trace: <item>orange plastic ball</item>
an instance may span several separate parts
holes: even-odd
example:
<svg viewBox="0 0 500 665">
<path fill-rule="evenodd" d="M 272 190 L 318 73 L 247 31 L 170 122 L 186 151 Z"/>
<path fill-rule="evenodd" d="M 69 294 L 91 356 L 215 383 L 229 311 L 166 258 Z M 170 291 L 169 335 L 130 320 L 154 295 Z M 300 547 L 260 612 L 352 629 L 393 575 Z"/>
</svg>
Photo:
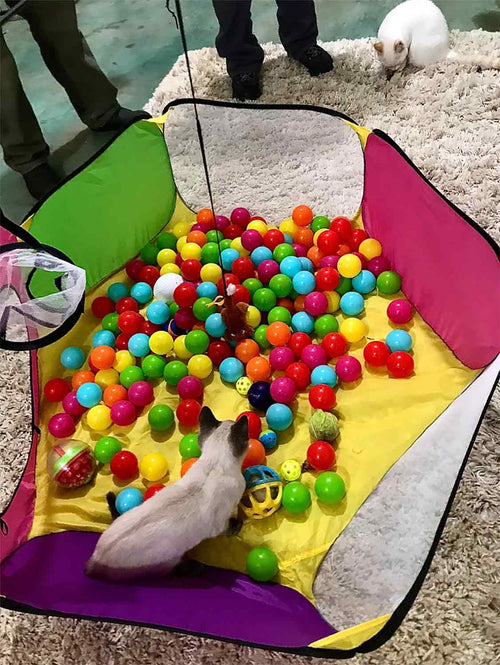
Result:
<svg viewBox="0 0 500 665">
<path fill-rule="evenodd" d="M 253 339 L 245 339 L 238 343 L 235 349 L 235 356 L 242 362 L 246 364 L 250 360 L 255 357 L 259 355 L 260 351 L 259 346 Z"/>
<path fill-rule="evenodd" d="M 298 295 L 295 299 L 294 304 L 296 312 L 305 311 L 305 295 Z"/>
<path fill-rule="evenodd" d="M 267 327 L 266 332 L 266 337 L 269 342 L 272 346 L 285 346 L 288 342 L 291 336 L 291 331 L 288 325 L 283 322 L 277 321 L 272 323 Z"/>
<path fill-rule="evenodd" d="M 344 243 L 343 243 L 341 244 L 340 244 L 338 249 L 337 251 L 337 255 L 342 256 L 344 255 L 352 252 L 352 250 L 350 246 Z"/>
<path fill-rule="evenodd" d="M 271 373 L 271 366 L 269 362 L 266 357 L 260 356 L 256 356 L 249 360 L 246 366 L 246 372 L 248 377 L 253 381 L 265 381 L 270 377 Z"/>
<path fill-rule="evenodd" d="M 123 400 L 127 400 L 128 393 L 126 388 L 119 384 L 113 384 L 106 387 L 103 393 L 103 401 L 105 405 L 109 407 L 113 406 L 117 402 Z"/>
<path fill-rule="evenodd" d="M 71 381 L 73 390 L 77 390 L 82 384 L 86 383 L 95 382 L 95 377 L 94 373 L 89 370 L 83 370 L 76 372 L 73 376 Z"/>
<path fill-rule="evenodd" d="M 202 208 L 197 214 L 196 221 L 199 223 L 209 223 L 214 221 L 214 217 L 211 209 L 207 208 Z"/>
<path fill-rule="evenodd" d="M 316 246 L 312 246 L 307 253 L 307 258 L 309 258 L 315 267 L 318 268 L 320 267 L 320 260 L 326 255 Z"/>
<path fill-rule="evenodd" d="M 201 247 L 206 244 L 207 241 L 206 234 L 199 230 L 195 230 L 188 233 L 187 238 L 187 243 L 195 243 Z"/>
<path fill-rule="evenodd" d="M 298 244 L 302 245 L 307 248 L 311 247 L 313 244 L 314 235 L 311 229 L 307 228 L 299 228 L 295 233 L 293 237 L 294 242 Z"/>
<path fill-rule="evenodd" d="M 262 443 L 257 439 L 253 439 L 249 439 L 249 444 L 248 449 L 242 464 L 242 469 L 245 469 L 251 466 L 263 464 L 265 463 L 265 449 Z"/>
<path fill-rule="evenodd" d="M 292 219 L 298 226 L 303 227 L 308 226 L 311 222 L 313 218 L 313 214 L 312 209 L 305 205 L 300 205 L 295 208 L 292 213 Z"/>
<path fill-rule="evenodd" d="M 187 460 L 182 464 L 180 474 L 182 478 L 189 470 L 198 459 L 198 458 L 194 457 L 196 458 L 191 458 Z"/>
<path fill-rule="evenodd" d="M 109 346 L 105 345 L 100 345 L 93 349 L 90 355 L 90 360 L 92 364 L 96 367 L 101 370 L 108 369 L 112 367 L 115 360 L 115 352 L 113 348 Z"/>
</svg>

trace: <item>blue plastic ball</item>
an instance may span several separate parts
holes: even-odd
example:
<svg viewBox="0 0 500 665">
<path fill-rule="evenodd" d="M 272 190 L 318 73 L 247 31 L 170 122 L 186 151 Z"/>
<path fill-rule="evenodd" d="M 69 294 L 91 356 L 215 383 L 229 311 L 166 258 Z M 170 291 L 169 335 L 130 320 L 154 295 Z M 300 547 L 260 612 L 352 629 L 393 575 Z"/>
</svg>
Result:
<svg viewBox="0 0 500 665">
<path fill-rule="evenodd" d="M 270 383 L 266 381 L 255 381 L 250 388 L 247 394 L 247 398 L 251 406 L 256 409 L 263 411 L 265 411 L 275 402 L 271 396 L 270 387 Z"/>
<path fill-rule="evenodd" d="M 259 440 L 262 444 L 266 450 L 270 450 L 274 448 L 277 444 L 277 437 L 276 432 L 269 429 L 263 430 L 259 436 Z"/>
<path fill-rule="evenodd" d="M 235 383 L 238 379 L 242 377 L 244 373 L 244 366 L 242 362 L 236 358 L 230 357 L 223 360 L 219 367 L 219 371 L 221 378 L 225 381 L 229 383 Z"/>
<path fill-rule="evenodd" d="M 299 258 L 294 256 L 291 256 L 284 258 L 280 264 L 280 272 L 286 275 L 292 279 L 296 274 L 302 270 L 302 266 Z"/>
<path fill-rule="evenodd" d="M 172 319 L 166 324 L 165 325 L 163 329 L 170 333 L 174 338 L 178 337 L 186 332 L 178 326 L 174 320 Z"/>
<path fill-rule="evenodd" d="M 309 334 L 314 330 L 314 318 L 309 314 L 305 312 L 296 312 L 292 317 L 291 325 L 294 332 L 303 332 Z"/>
<path fill-rule="evenodd" d="M 75 347 L 68 347 L 62 351 L 60 357 L 60 361 L 63 366 L 68 369 L 77 369 L 81 368 L 85 361 L 85 355 L 82 349 Z"/>
<path fill-rule="evenodd" d="M 289 244 L 293 244 L 293 239 L 290 235 L 285 233 L 284 235 L 284 239 L 285 243 Z"/>
<path fill-rule="evenodd" d="M 412 347 L 412 339 L 410 335 L 407 331 L 400 329 L 396 329 L 389 332 L 385 339 L 385 341 L 391 352 L 400 351 L 410 351 Z"/>
<path fill-rule="evenodd" d="M 153 291 L 150 285 L 144 282 L 138 282 L 132 286 L 130 293 L 131 297 L 135 299 L 139 304 L 145 304 L 152 299 Z"/>
<path fill-rule="evenodd" d="M 376 279 L 375 275 L 371 272 L 367 270 L 362 270 L 359 274 L 352 278 L 352 288 L 356 291 L 363 294 L 367 294 L 371 292 L 375 289 L 376 285 Z"/>
<path fill-rule="evenodd" d="M 310 293 L 314 290 L 315 286 L 315 279 L 314 275 L 310 272 L 303 269 L 294 276 L 292 280 L 293 287 L 297 293 L 304 295 Z M 303 256 L 298 260 L 302 261 Z"/>
<path fill-rule="evenodd" d="M 299 260 L 301 264 L 301 269 L 310 272 L 314 272 L 314 267 L 312 262 L 309 258 L 305 257 L 299 257 Z"/>
<path fill-rule="evenodd" d="M 340 307 L 342 312 L 348 316 L 357 316 L 363 311 L 364 307 L 364 300 L 363 296 L 359 293 L 355 291 L 349 291 L 342 296 L 340 300 Z"/>
<path fill-rule="evenodd" d="M 221 313 L 214 313 L 209 315 L 205 322 L 205 329 L 208 335 L 219 338 L 222 337 L 226 329 L 226 326 L 222 319 Z"/>
<path fill-rule="evenodd" d="M 287 429 L 292 424 L 293 418 L 293 413 L 289 407 L 280 403 L 275 403 L 268 408 L 266 414 L 266 419 L 269 427 L 277 431 L 282 431 Z"/>
<path fill-rule="evenodd" d="M 111 284 L 108 288 L 107 292 L 107 296 L 115 303 L 122 298 L 129 296 L 129 288 L 124 284 L 120 282 L 116 282 Z"/>
<path fill-rule="evenodd" d="M 228 271 L 231 271 L 232 265 L 234 261 L 240 257 L 239 252 L 232 248 L 228 248 L 221 251 L 221 259 L 223 268 Z"/>
<path fill-rule="evenodd" d="M 100 386 L 93 382 L 87 382 L 79 386 L 76 393 L 77 400 L 80 405 L 86 408 L 91 408 L 99 404 L 102 398 L 102 390 Z"/>
<path fill-rule="evenodd" d="M 207 297 L 213 300 L 218 294 L 218 290 L 216 284 L 209 282 L 201 282 L 197 287 L 197 295 L 200 299 L 200 297 Z"/>
<path fill-rule="evenodd" d="M 137 333 L 132 335 L 128 341 L 128 349 L 133 356 L 140 357 L 146 356 L 149 352 L 149 338 L 147 334 L 141 333 Z"/>
<path fill-rule="evenodd" d="M 170 311 L 168 306 L 164 302 L 158 301 L 154 301 L 147 306 L 146 313 L 147 319 L 154 324 L 162 325 L 168 321 L 170 316 Z"/>
<path fill-rule="evenodd" d="M 133 508 L 142 504 L 144 500 L 143 492 L 136 488 L 126 488 L 121 490 L 116 497 L 115 506 L 117 511 L 122 514 Z"/>
<path fill-rule="evenodd" d="M 111 331 L 105 330 L 100 330 L 93 334 L 92 341 L 92 347 L 94 348 L 102 345 L 114 347 L 115 345 L 115 335 Z"/>
<path fill-rule="evenodd" d="M 256 267 L 262 263 L 263 261 L 272 259 L 272 251 L 268 248 L 264 246 L 259 246 L 251 252 L 250 258 Z"/>
<path fill-rule="evenodd" d="M 325 384 L 331 386 L 332 388 L 336 386 L 337 382 L 337 375 L 335 371 L 331 366 L 327 365 L 319 365 L 312 370 L 311 377 L 311 385 Z"/>
</svg>

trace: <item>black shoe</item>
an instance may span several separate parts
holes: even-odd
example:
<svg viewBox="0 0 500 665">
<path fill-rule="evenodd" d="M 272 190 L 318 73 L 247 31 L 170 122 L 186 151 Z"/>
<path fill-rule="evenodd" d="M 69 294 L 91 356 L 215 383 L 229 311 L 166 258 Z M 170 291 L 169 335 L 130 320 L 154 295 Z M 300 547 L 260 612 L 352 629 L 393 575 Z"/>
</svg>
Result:
<svg viewBox="0 0 500 665">
<path fill-rule="evenodd" d="M 111 117 L 105 124 L 97 128 L 92 128 L 95 132 L 113 131 L 125 129 L 137 121 L 143 119 L 151 118 L 150 114 L 142 110 L 132 110 L 122 107 L 118 107 L 114 114 Z"/>
<path fill-rule="evenodd" d="M 307 68 L 311 76 L 316 76 L 331 71 L 333 68 L 333 60 L 329 53 L 316 44 L 309 47 L 304 51 L 299 56 L 295 58 L 297 60 Z"/>
<path fill-rule="evenodd" d="M 241 101 L 258 99 L 262 93 L 258 72 L 243 72 L 245 73 L 237 74 L 232 77 L 232 93 L 233 97 Z"/>
<path fill-rule="evenodd" d="M 57 187 L 61 180 L 61 179 L 53 169 L 46 163 L 38 166 L 23 175 L 24 180 L 27 188 L 32 197 L 38 200 Z"/>
</svg>

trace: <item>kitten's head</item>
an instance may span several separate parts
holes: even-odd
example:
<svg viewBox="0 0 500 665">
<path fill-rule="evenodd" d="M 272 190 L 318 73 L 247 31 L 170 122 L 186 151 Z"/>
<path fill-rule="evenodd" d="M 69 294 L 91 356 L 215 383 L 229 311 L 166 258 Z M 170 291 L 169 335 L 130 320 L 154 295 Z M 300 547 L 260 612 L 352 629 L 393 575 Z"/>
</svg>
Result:
<svg viewBox="0 0 500 665">
<path fill-rule="evenodd" d="M 402 40 L 396 40 L 394 41 L 378 41 L 374 43 L 375 50 L 380 61 L 387 70 L 396 71 L 403 69 L 406 65 L 409 52 L 409 49 Z"/>
<path fill-rule="evenodd" d="M 201 410 L 199 420 L 200 429 L 199 436 L 199 443 L 202 453 L 208 453 L 216 455 L 222 459 L 233 460 L 240 464 L 245 456 L 248 448 L 248 420 L 246 416 L 240 418 L 237 422 L 229 421 L 218 421 L 208 406 L 204 406 Z"/>
</svg>

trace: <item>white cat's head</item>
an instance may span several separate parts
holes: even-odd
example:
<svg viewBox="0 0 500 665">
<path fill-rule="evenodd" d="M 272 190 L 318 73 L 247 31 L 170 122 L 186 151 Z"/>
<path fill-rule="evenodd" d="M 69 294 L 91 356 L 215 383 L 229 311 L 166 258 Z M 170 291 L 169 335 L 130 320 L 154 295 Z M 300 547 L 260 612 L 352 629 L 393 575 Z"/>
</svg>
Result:
<svg viewBox="0 0 500 665">
<path fill-rule="evenodd" d="M 199 444 L 203 455 L 207 454 L 220 460 L 222 465 L 226 464 L 231 465 L 235 463 L 240 465 L 247 452 L 249 439 L 248 432 L 248 420 L 246 415 L 235 422 L 231 421 L 218 421 L 208 406 L 204 406 L 201 410 L 199 418 L 200 431 L 199 434 Z"/>
<path fill-rule="evenodd" d="M 402 40 L 392 40 L 390 41 L 378 41 L 374 43 L 375 50 L 379 59 L 386 69 L 393 71 L 397 71 L 403 69 L 406 65 L 409 52 L 409 49 Z"/>
</svg>

